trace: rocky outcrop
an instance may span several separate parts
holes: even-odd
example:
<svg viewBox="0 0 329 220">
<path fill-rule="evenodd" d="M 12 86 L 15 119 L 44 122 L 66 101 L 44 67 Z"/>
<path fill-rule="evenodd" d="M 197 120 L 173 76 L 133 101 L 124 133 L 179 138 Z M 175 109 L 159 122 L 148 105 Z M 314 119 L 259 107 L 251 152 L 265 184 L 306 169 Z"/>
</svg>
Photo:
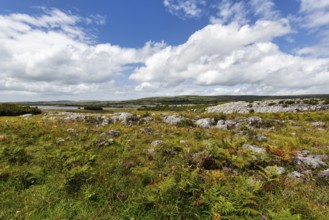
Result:
<svg viewBox="0 0 329 220">
<path fill-rule="evenodd" d="M 223 104 L 207 108 L 207 112 L 238 113 L 248 113 L 253 112 L 264 113 L 287 112 L 309 111 L 324 110 L 329 110 L 329 104 L 325 104 L 324 101 L 317 99 L 315 101 L 311 100 L 291 99 L 287 99 L 285 100 L 274 100 L 256 101 L 251 103 L 243 101 L 233 102 Z"/>
<path fill-rule="evenodd" d="M 184 120 L 185 120 L 185 118 L 177 115 L 173 115 L 169 116 L 165 116 L 163 119 L 164 122 L 168 124 L 175 125 Z"/>
<path fill-rule="evenodd" d="M 315 169 L 322 167 L 326 167 L 328 165 L 322 160 L 326 159 L 326 156 L 324 155 L 308 155 L 310 154 L 306 151 L 301 151 L 294 160 L 295 164 L 302 169 L 310 168 Z"/>
<path fill-rule="evenodd" d="M 134 123 L 138 121 L 138 117 L 133 115 L 134 114 L 124 112 L 112 117 L 111 118 L 113 122 L 113 123 L 117 123 L 120 122 L 126 125 L 129 125 Z"/>
<path fill-rule="evenodd" d="M 205 119 L 200 119 L 195 122 L 195 124 L 199 127 L 204 128 L 208 128 L 216 124 L 214 119 L 212 118 L 203 118 Z"/>
</svg>

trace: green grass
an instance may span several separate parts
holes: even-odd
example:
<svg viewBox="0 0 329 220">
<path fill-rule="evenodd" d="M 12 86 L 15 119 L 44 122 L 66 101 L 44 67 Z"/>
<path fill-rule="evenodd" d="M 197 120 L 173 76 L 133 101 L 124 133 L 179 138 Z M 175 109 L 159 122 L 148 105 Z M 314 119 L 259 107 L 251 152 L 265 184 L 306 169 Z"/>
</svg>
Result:
<svg viewBox="0 0 329 220">
<path fill-rule="evenodd" d="M 293 167 L 291 159 L 297 150 L 308 150 L 314 153 L 329 154 L 329 132 L 311 126 L 309 122 L 322 121 L 329 127 L 329 112 L 261 114 L 248 114 L 260 116 L 271 129 L 253 129 L 246 127 L 239 128 L 245 135 L 237 135 L 235 130 L 204 129 L 193 127 L 188 123 L 183 123 L 178 126 L 163 124 L 161 117 L 162 112 L 155 112 L 154 120 L 146 124 L 127 126 L 120 124 L 100 126 L 91 123 L 73 122 L 43 119 L 41 115 L 23 119 L 19 117 L 0 117 L 0 219 L 262 219 L 263 215 L 270 219 L 329 219 L 329 185 L 315 180 L 302 183 L 289 180 L 285 175 L 278 178 L 273 178 L 260 175 L 260 168 L 275 164 L 286 167 L 287 171 L 292 171 Z M 246 143 L 264 146 L 270 154 L 270 158 L 255 164 L 251 162 L 252 156 L 242 151 L 242 146 Z M 191 113 L 183 112 L 183 116 L 193 119 L 198 116 L 230 119 L 247 116 L 234 114 L 228 115 L 219 114 Z M 97 147 L 101 133 L 116 130 L 121 131 L 121 136 L 115 138 L 107 136 L 104 140 L 109 140 L 109 146 Z M 148 152 L 153 140 L 163 140 L 163 145 L 154 147 L 155 153 Z M 260 142 L 254 139 L 255 134 L 267 134 L 267 140 Z M 153 131 L 150 135 L 142 132 L 141 127 L 151 127 Z M 136 111 L 140 115 L 149 115 L 154 112 Z"/>
</svg>

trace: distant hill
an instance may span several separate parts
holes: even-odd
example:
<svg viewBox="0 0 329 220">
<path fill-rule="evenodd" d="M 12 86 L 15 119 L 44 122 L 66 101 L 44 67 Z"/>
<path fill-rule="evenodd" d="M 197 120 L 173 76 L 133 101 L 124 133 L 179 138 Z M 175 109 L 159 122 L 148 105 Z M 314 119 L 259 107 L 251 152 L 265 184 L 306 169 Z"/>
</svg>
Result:
<svg viewBox="0 0 329 220">
<path fill-rule="evenodd" d="M 114 101 L 96 101 L 92 100 L 80 101 L 71 101 L 67 100 L 53 101 L 29 102 L 20 102 L 16 104 L 35 105 L 47 105 L 70 106 L 79 106 L 92 105 L 106 107 L 131 107 L 142 106 L 165 105 L 187 105 L 192 104 L 215 105 L 215 104 L 233 101 L 256 101 L 270 99 L 283 99 L 306 98 L 329 98 L 329 94 L 313 94 L 311 95 L 295 95 L 273 96 L 267 96 L 245 95 L 238 95 L 240 96 L 232 95 L 210 96 L 197 96 L 193 95 L 165 97 L 151 97 L 138 99 L 134 100 Z"/>
</svg>

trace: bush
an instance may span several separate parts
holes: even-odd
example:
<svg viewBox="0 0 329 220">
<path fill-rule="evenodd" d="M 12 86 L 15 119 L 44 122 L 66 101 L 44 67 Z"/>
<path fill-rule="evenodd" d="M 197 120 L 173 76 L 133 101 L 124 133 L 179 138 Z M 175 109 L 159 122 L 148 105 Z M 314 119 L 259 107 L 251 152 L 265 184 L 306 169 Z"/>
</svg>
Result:
<svg viewBox="0 0 329 220">
<path fill-rule="evenodd" d="M 104 109 L 100 106 L 86 106 L 85 105 L 84 110 L 94 110 L 99 111 Z"/>
<path fill-rule="evenodd" d="M 0 104 L 0 116 L 15 116 L 27 114 L 32 114 L 37 115 L 35 114 L 40 114 L 42 113 L 41 110 L 36 107 L 24 106 L 17 105 L 13 104 Z"/>
<path fill-rule="evenodd" d="M 319 104 L 319 100 L 315 99 L 309 99 L 307 100 L 303 100 L 303 103 L 306 104 L 311 105 L 315 105 Z"/>
</svg>

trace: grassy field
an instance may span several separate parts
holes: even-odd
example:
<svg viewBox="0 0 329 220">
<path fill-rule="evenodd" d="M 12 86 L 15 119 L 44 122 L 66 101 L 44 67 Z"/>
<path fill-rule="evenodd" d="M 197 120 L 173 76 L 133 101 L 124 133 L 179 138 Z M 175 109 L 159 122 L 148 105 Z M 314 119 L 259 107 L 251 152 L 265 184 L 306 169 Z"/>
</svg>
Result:
<svg viewBox="0 0 329 220">
<path fill-rule="evenodd" d="M 176 125 L 164 124 L 162 117 L 166 114 L 174 114 L 160 111 L 153 112 L 135 111 L 141 117 L 151 116 L 153 120 L 127 125 L 121 123 L 100 125 L 91 120 L 87 122 L 65 120 L 61 118 L 44 118 L 44 114 L 26 118 L 18 117 L 0 117 L 0 219 L 217 219 L 320 219 L 329 220 L 329 185 L 327 180 L 317 179 L 317 173 L 326 168 L 312 170 L 310 177 L 300 180 L 289 178 L 287 174 L 298 169 L 293 159 L 300 150 L 308 150 L 312 154 L 329 155 L 329 112 L 282 113 L 264 114 L 256 114 L 264 121 L 255 127 L 243 125 L 238 128 L 226 130 L 214 128 L 202 129 L 189 122 L 196 118 L 235 119 L 241 117 L 255 116 L 255 114 L 240 115 L 234 114 L 227 115 L 203 113 L 178 112 L 188 119 Z M 252 152 L 242 151 L 244 143 L 259 146 L 265 149 L 268 156 L 255 160 Z M 286 168 L 282 175 L 265 169 L 268 165 Z M 324 122 L 326 126 L 319 128 L 310 124 L 319 121 Z M 110 130 L 120 131 L 120 134 L 109 135 Z M 256 135 L 265 135 L 266 139 L 258 140 Z"/>
</svg>

